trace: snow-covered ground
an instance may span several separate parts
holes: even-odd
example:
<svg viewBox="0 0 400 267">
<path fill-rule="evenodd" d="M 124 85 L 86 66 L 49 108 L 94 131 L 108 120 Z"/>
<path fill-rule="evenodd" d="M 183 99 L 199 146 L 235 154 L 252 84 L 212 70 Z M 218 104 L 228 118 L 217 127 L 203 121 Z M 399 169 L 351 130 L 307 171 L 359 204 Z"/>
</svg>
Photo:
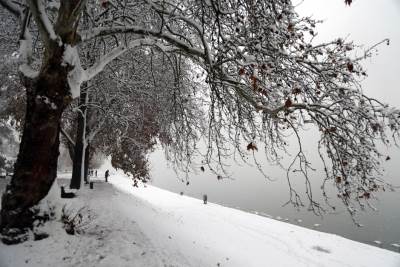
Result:
<svg viewBox="0 0 400 267">
<path fill-rule="evenodd" d="M 47 230 L 51 232 L 51 237 L 40 241 L 30 241 L 19 245 L 7 246 L 0 244 L 0 267 L 13 266 L 166 266 L 322 266 L 400 266 L 400 254 L 353 241 L 334 235 L 323 233 L 237 210 L 210 203 L 205 206 L 201 200 L 175 194 L 150 186 L 135 188 L 129 179 L 119 174 L 110 176 L 110 183 L 96 182 L 93 190 L 85 188 L 79 192 L 79 197 L 72 200 L 64 200 L 74 210 L 86 205 L 95 218 L 85 232 L 76 236 L 67 235 L 59 222 L 48 223 Z"/>
</svg>

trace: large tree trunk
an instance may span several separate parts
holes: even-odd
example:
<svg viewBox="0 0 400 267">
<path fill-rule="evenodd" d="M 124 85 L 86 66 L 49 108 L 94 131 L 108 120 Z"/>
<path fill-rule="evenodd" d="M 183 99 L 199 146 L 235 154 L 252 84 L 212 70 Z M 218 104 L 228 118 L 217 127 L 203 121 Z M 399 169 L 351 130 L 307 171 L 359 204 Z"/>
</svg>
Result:
<svg viewBox="0 0 400 267">
<path fill-rule="evenodd" d="M 85 151 L 84 169 L 84 181 L 86 184 L 89 183 L 88 174 L 89 168 L 90 154 L 89 156 L 90 150 L 90 144 L 87 144 Z"/>
<path fill-rule="evenodd" d="M 73 142 L 72 144 L 68 139 L 65 143 L 66 149 L 67 147 L 69 157 L 71 161 L 72 162 L 73 162 L 74 156 L 74 151 L 75 147 Z M 61 132 L 62 134 L 62 131 Z"/>
<path fill-rule="evenodd" d="M 86 147 L 85 151 L 84 168 L 84 180 L 86 184 L 89 183 L 88 175 L 90 159 L 90 150 L 91 148 L 90 141 L 87 137 L 86 140 Z M 90 133 L 89 121 L 90 119 L 90 111 L 89 106 L 87 106 L 86 111 L 86 125 L 85 136 L 88 137 Z M 87 97 L 87 101 L 89 101 L 89 97 Z"/>
<path fill-rule="evenodd" d="M 80 112 L 78 112 L 78 122 L 74 153 L 73 166 L 72 177 L 70 183 L 70 189 L 80 189 L 82 183 L 82 179 L 84 167 L 85 159 L 85 139 L 86 135 L 85 131 L 86 125 L 86 110 L 87 92 L 83 90 L 81 92 L 79 104 L 80 108 Z"/>
<path fill-rule="evenodd" d="M 35 80 L 26 83 L 27 91 L 27 105 L 25 121 L 18 157 L 15 165 L 14 174 L 11 181 L 2 197 L 2 206 L 0 216 L 0 229 L 5 238 L 2 238 L 4 242 L 12 243 L 19 242 L 25 239 L 27 230 L 31 229 L 36 216 L 34 207 L 40 200 L 46 196 L 56 177 L 57 173 L 57 162 L 59 154 L 59 143 L 60 121 L 62 113 L 70 100 L 67 82 L 67 72 L 64 68 L 60 66 L 63 50 L 59 48 L 58 50 L 54 51 L 54 57 L 48 61 L 42 69 L 40 76 Z"/>
</svg>

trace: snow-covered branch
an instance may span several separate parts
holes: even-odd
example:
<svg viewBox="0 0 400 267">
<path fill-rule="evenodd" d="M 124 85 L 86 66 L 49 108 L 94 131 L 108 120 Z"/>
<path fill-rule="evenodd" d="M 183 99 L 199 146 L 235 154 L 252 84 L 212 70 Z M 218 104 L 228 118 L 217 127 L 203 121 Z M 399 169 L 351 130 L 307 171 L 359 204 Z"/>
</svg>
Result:
<svg viewBox="0 0 400 267">
<path fill-rule="evenodd" d="M 136 47 L 153 45 L 158 41 L 151 39 L 137 39 L 132 41 L 127 44 L 123 44 L 115 48 L 107 54 L 99 59 L 99 61 L 93 65 L 93 66 L 86 70 L 86 74 L 84 80 L 87 80 L 86 81 L 91 79 L 103 70 L 105 66 L 115 59 L 120 56 L 125 52 Z"/>
<path fill-rule="evenodd" d="M 57 38 L 53 25 L 50 20 L 46 12 L 44 4 L 44 0 L 28 0 L 28 4 L 37 24 L 44 42 L 48 45 L 48 42 L 51 40 L 55 41 Z"/>
<path fill-rule="evenodd" d="M 75 146 L 75 143 L 68 133 L 61 127 L 60 130 L 61 133 L 67 140 L 72 146 Z"/>
<path fill-rule="evenodd" d="M 203 57 L 205 52 L 201 49 L 194 47 L 187 43 L 175 37 L 171 34 L 164 32 L 157 31 L 153 30 L 149 30 L 141 27 L 135 26 L 115 26 L 111 28 L 104 27 L 100 27 L 85 31 L 79 33 L 81 37 L 82 43 L 93 39 L 97 37 L 113 35 L 118 34 L 138 34 L 144 36 L 148 36 L 148 38 L 154 37 L 165 41 L 179 48 L 188 53 L 188 55 L 199 57 Z"/>
<path fill-rule="evenodd" d="M 32 79 L 38 76 L 39 72 L 35 70 L 31 67 L 32 55 L 33 52 L 32 47 L 32 37 L 30 32 L 29 27 L 31 16 L 29 9 L 25 9 L 24 16 L 22 20 L 21 33 L 19 51 L 21 64 L 18 70 L 26 77 Z"/>
</svg>

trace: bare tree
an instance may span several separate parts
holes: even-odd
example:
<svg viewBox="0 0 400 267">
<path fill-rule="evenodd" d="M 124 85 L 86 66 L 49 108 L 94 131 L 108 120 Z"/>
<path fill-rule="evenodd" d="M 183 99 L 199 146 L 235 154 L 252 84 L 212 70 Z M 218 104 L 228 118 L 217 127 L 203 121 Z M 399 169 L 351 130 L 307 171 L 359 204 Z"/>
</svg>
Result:
<svg viewBox="0 0 400 267">
<path fill-rule="evenodd" d="M 271 161 L 280 162 L 280 152 L 285 152 L 287 131 L 293 131 L 298 138 L 300 148 L 288 171 L 295 169 L 301 172 L 306 179 L 308 200 L 312 209 L 318 212 L 322 207 L 313 199 L 308 178 L 309 163 L 302 149 L 299 132 L 307 122 L 320 129 L 321 138 L 319 143 L 321 158 L 325 164 L 326 180 L 335 184 L 339 197 L 353 215 L 356 203 L 367 203 L 373 193 L 385 185 L 377 176 L 382 156 L 377 149 L 377 142 L 388 143 L 387 131 L 392 131 L 394 139 L 398 136 L 400 112 L 364 95 L 359 82 L 366 75 L 360 64 L 361 60 L 370 57 L 376 46 L 366 49 L 355 55 L 353 51 L 356 47 L 353 43 L 340 38 L 326 43 L 314 44 L 316 21 L 298 16 L 290 0 L 268 1 L 226 0 L 218 1 L 211 0 L 163 1 L 149 0 L 127 1 L 108 1 L 68 0 L 52 1 L 36 0 L 20 1 L 0 0 L 1 5 L 11 12 L 20 22 L 21 33 L 20 44 L 21 64 L 19 68 L 27 96 L 27 108 L 21 145 L 13 179 L 3 196 L 0 227 L 5 236 L 17 235 L 16 241 L 23 239 L 26 229 L 31 227 L 34 214 L 32 208 L 46 195 L 56 176 L 61 114 L 73 99 L 80 95 L 81 84 L 90 81 L 110 63 L 130 51 L 145 47 L 158 48 L 162 53 L 179 55 L 192 67 L 194 76 L 208 84 L 192 93 L 202 100 L 206 100 L 208 132 L 201 132 L 200 121 L 182 120 L 187 127 L 182 129 L 176 128 L 176 132 L 183 131 L 181 141 L 174 144 L 176 155 L 188 163 L 196 150 L 194 139 L 202 134 L 208 143 L 205 162 L 217 172 L 224 171 L 223 158 L 232 155 L 228 148 L 230 143 L 242 158 L 247 154 L 246 149 L 255 152 L 258 143 L 263 143 L 267 156 Z M 77 50 L 93 40 L 98 40 L 103 44 L 100 59 L 88 66 Z M 291 186 L 288 176 L 292 204 L 302 205 L 300 197 Z M 37 31 L 42 49 L 32 50 L 32 33 Z M 81 27 L 80 18 L 84 11 L 92 23 Z"/>
</svg>

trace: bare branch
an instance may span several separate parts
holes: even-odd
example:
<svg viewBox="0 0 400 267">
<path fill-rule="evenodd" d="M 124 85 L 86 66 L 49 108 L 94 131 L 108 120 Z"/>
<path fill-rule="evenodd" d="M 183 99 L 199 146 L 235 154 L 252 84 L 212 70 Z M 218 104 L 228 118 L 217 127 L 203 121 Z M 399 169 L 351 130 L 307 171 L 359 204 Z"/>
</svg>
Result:
<svg viewBox="0 0 400 267">
<path fill-rule="evenodd" d="M 22 11 L 21 7 L 17 5 L 13 2 L 8 0 L 0 0 L 0 5 L 2 6 L 15 16 L 17 17 L 21 17 L 22 15 Z"/>
<path fill-rule="evenodd" d="M 44 6 L 43 0 L 28 0 L 28 3 L 31 11 L 40 31 L 43 41 L 46 45 L 47 46 L 49 45 L 49 41 L 51 40 L 55 41 L 57 38 L 54 30 L 53 25 L 49 19 Z"/>
</svg>

